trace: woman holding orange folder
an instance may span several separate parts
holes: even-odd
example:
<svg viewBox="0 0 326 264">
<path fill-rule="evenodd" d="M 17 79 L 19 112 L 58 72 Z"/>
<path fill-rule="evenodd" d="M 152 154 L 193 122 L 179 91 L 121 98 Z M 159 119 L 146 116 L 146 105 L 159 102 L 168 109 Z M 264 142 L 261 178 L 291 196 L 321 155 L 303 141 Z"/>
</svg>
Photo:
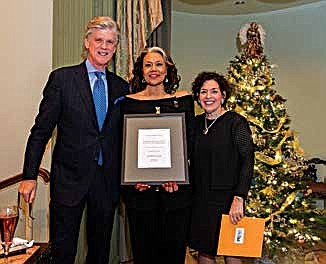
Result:
<svg viewBox="0 0 326 264">
<path fill-rule="evenodd" d="M 245 118 L 238 114 L 225 108 L 226 103 L 231 93 L 231 89 L 226 80 L 223 76 L 214 72 L 202 72 L 197 76 L 192 84 L 193 97 L 206 112 L 196 117 L 194 126 L 195 133 L 191 163 L 191 170 L 193 179 L 194 195 L 194 200 L 192 213 L 189 246 L 199 252 L 198 264 L 211 264 L 215 263 L 221 219 L 221 214 L 229 214 L 231 223 L 235 224 L 244 217 L 244 201 L 248 192 L 253 172 L 254 158 L 254 149 L 249 125 Z M 225 263 L 230 264 L 241 263 L 241 259 L 234 257 L 225 257 Z"/>
</svg>

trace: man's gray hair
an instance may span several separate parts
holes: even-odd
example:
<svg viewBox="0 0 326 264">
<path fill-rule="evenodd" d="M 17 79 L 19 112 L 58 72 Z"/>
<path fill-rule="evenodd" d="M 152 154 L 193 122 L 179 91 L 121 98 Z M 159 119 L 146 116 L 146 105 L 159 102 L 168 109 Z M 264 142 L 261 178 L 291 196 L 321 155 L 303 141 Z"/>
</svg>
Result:
<svg viewBox="0 0 326 264">
<path fill-rule="evenodd" d="M 111 17 L 107 16 L 97 16 L 88 22 L 88 23 L 85 29 L 84 35 L 84 39 L 87 39 L 94 31 L 99 29 L 102 30 L 108 30 L 114 33 L 115 33 L 116 41 L 115 39 L 115 44 L 116 46 L 119 42 L 120 32 L 119 28 L 117 24 Z M 81 54 L 82 59 L 86 59 L 88 55 L 88 51 L 85 46 L 84 42 L 83 40 L 82 56 Z"/>
</svg>

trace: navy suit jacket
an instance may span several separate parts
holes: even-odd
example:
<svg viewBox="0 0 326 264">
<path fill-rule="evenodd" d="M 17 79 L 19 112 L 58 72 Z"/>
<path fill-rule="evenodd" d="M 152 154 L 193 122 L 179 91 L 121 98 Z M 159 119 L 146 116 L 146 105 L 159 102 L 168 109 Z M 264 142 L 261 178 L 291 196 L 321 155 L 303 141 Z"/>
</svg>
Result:
<svg viewBox="0 0 326 264">
<path fill-rule="evenodd" d="M 39 111 L 27 142 L 23 171 L 23 180 L 37 179 L 38 171 L 45 148 L 56 126 L 57 129 L 56 142 L 53 153 L 50 176 L 51 199 L 62 204 L 69 206 L 76 205 L 84 197 L 95 174 L 100 148 L 103 152 L 103 166 L 106 172 L 106 180 L 113 207 L 118 200 L 120 178 L 121 148 L 120 144 L 121 140 L 121 123 L 118 107 L 115 103 L 118 98 L 129 93 L 128 83 L 118 76 L 108 71 L 106 73 L 108 88 L 108 112 L 101 131 L 99 129 L 97 122 L 95 109 L 85 61 L 79 65 L 57 69 L 51 73 L 43 92 L 43 98 L 40 104 Z"/>
</svg>

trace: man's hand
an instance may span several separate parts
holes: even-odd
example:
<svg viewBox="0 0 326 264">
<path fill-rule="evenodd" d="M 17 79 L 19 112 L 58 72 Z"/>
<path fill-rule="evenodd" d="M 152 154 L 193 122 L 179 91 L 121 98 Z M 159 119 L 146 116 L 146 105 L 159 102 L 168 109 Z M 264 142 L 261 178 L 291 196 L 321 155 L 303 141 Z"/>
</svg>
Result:
<svg viewBox="0 0 326 264">
<path fill-rule="evenodd" d="M 36 193 L 37 185 L 37 181 L 35 180 L 23 180 L 20 184 L 18 190 L 18 191 L 23 197 L 26 203 L 31 203 L 34 201 Z"/>
</svg>

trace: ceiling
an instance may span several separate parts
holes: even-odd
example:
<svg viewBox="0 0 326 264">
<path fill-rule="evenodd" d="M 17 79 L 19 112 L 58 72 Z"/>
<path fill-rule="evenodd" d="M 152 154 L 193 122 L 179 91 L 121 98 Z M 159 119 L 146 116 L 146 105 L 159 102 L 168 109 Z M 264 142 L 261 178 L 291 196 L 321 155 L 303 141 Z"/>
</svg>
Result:
<svg viewBox="0 0 326 264">
<path fill-rule="evenodd" d="M 326 0 L 172 0 L 172 7 L 173 11 L 197 14 L 214 15 L 236 15 L 267 12 L 284 9 L 316 2 L 322 2 Z"/>
</svg>

